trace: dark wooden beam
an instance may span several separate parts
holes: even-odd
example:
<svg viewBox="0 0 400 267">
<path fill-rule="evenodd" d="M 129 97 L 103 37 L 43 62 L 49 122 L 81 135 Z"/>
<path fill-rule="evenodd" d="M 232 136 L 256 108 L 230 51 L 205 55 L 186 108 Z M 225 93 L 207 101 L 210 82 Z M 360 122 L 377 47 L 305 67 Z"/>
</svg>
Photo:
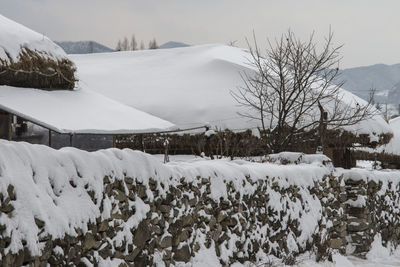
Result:
<svg viewBox="0 0 400 267">
<path fill-rule="evenodd" d="M 48 146 L 51 147 L 52 147 L 52 132 L 49 128 L 48 133 Z"/>
<path fill-rule="evenodd" d="M 113 148 L 116 148 L 116 144 L 117 136 L 115 135 L 113 135 Z"/>
<path fill-rule="evenodd" d="M 11 141 L 12 139 L 12 124 L 13 116 L 10 112 L 8 116 L 9 117 L 8 124 L 8 140 Z"/>
</svg>

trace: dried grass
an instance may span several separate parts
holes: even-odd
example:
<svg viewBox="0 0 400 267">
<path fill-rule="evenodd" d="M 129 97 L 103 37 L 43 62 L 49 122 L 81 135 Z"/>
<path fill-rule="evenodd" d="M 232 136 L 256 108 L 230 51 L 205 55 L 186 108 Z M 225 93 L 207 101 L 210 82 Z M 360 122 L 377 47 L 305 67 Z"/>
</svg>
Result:
<svg viewBox="0 0 400 267">
<path fill-rule="evenodd" d="M 8 59 L 0 59 L 0 85 L 6 85 L 18 87 L 34 88 L 50 90 L 72 90 L 75 86 L 76 79 L 75 74 L 76 68 L 73 62 L 66 58 L 60 59 L 55 59 L 46 53 L 26 48 L 23 48 L 19 55 L 19 61 L 14 61 L 8 53 Z"/>
</svg>

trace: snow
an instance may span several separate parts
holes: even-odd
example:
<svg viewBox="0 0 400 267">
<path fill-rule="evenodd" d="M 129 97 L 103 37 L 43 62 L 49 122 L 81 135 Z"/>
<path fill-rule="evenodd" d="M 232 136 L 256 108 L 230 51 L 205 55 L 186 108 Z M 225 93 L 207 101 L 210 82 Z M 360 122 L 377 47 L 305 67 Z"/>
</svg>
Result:
<svg viewBox="0 0 400 267">
<path fill-rule="evenodd" d="M 216 134 L 216 132 L 215 131 L 211 129 L 212 130 L 208 130 L 205 132 L 205 136 L 207 137 L 211 137 L 211 136 Z"/>
<path fill-rule="evenodd" d="M 368 134 L 374 138 L 378 141 L 379 134 L 389 133 L 393 132 L 391 128 L 380 113 L 376 108 L 371 106 L 370 110 L 374 115 L 370 118 L 368 118 L 356 124 L 343 127 L 346 130 L 356 134 Z M 368 105 L 366 101 L 348 91 L 341 89 L 340 92 L 341 102 L 346 105 L 351 106 L 358 105 L 363 106 Z"/>
<path fill-rule="evenodd" d="M 104 134 L 111 133 L 116 134 L 129 133 L 146 132 L 170 128 L 174 124 L 115 101 L 89 90 L 81 89 L 71 91 L 65 90 L 48 91 L 28 88 L 19 88 L 7 86 L 0 86 L 0 108 L 14 114 L 22 117 L 40 125 L 53 130 L 59 133 L 91 133 Z"/>
<path fill-rule="evenodd" d="M 400 155 L 400 116 L 389 121 L 389 124 L 392 130 L 393 134 L 393 136 L 389 143 L 383 146 L 377 148 L 378 153 L 379 152 L 385 152 L 390 154 L 399 155 Z"/>
<path fill-rule="evenodd" d="M 239 73 L 254 74 L 254 70 L 248 63 L 249 54 L 243 49 L 224 45 L 213 44 L 181 48 L 139 51 L 134 51 L 71 56 L 78 68 L 78 75 L 83 85 L 118 101 L 164 118 L 183 128 L 204 125 L 207 121 L 213 127 L 235 130 L 243 130 L 257 127 L 259 122 L 241 117 L 238 113 L 247 111 L 236 102 L 230 93 L 244 84 Z M 357 125 L 345 128 L 357 134 L 364 133 L 373 135 L 392 131 L 379 114 L 370 119 Z M 344 90 L 341 90 L 343 105 L 365 104 L 367 102 Z"/>
<path fill-rule="evenodd" d="M 247 55 L 245 51 L 235 48 L 216 45 L 205 45 L 182 48 L 106 53 L 95 55 L 72 55 L 71 58 L 78 67 L 78 76 L 83 85 L 109 97 L 126 104 L 165 118 L 182 127 L 201 126 L 208 122 L 213 126 L 217 125 L 224 128 L 248 128 L 255 125 L 237 115 L 237 104 L 229 92 L 236 89 L 236 86 L 242 84 L 239 72 L 251 70 L 244 63 Z"/>
<path fill-rule="evenodd" d="M 30 29 L 1 15 L 0 16 L 0 59 L 8 61 L 7 52 L 13 61 L 18 61 L 19 55 L 22 50 L 26 48 L 40 52 L 43 56 L 48 57 L 54 59 L 58 59 L 65 58 L 66 56 L 65 52 L 57 45 L 49 39 L 49 38 Z"/>
<path fill-rule="evenodd" d="M 345 202 L 345 204 L 347 204 L 353 207 L 359 207 L 357 208 L 365 207 L 366 205 L 366 196 L 364 196 L 358 195 L 356 200 L 354 200 L 350 199 Z"/>
<path fill-rule="evenodd" d="M 370 148 L 358 148 L 358 150 L 363 151 L 365 151 L 371 153 L 379 153 L 383 152 L 384 153 L 396 155 L 400 155 L 400 117 L 395 117 L 397 118 L 392 119 L 389 121 L 389 125 L 393 134 L 393 136 L 389 142 L 388 144 L 380 146 L 374 149 Z"/>
</svg>

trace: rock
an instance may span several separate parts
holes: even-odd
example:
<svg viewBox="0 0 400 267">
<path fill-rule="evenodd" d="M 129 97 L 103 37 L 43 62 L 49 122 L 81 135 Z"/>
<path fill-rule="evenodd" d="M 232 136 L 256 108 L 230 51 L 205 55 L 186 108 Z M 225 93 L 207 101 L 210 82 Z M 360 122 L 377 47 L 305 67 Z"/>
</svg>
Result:
<svg viewBox="0 0 400 267">
<path fill-rule="evenodd" d="M 223 212 L 220 212 L 217 217 L 217 222 L 220 223 L 226 218 L 227 218 L 227 214 Z"/>
<path fill-rule="evenodd" d="M 182 221 L 183 227 L 191 226 L 195 223 L 194 222 L 192 215 L 187 215 L 182 217 Z"/>
<path fill-rule="evenodd" d="M 148 240 L 150 239 L 151 235 L 151 233 L 149 229 L 149 226 L 146 221 L 143 221 L 139 223 L 138 227 L 135 232 L 135 234 L 133 240 L 133 244 L 140 248 L 143 248 Z"/>
<path fill-rule="evenodd" d="M 89 250 L 95 247 L 96 245 L 96 241 L 92 233 L 87 233 L 84 240 L 83 245 L 83 249 L 85 250 Z"/>
<path fill-rule="evenodd" d="M 121 202 L 127 201 L 127 197 L 125 193 L 120 190 L 115 190 L 116 194 L 115 192 L 115 199 Z"/>
<path fill-rule="evenodd" d="M 179 238 L 180 242 L 185 241 L 188 239 L 189 239 L 190 235 L 189 231 L 185 229 L 186 230 L 184 230 L 179 234 Z"/>
<path fill-rule="evenodd" d="M 109 227 L 108 221 L 104 221 L 102 222 L 101 222 L 98 228 L 99 233 L 100 232 L 103 232 L 107 230 Z"/>
<path fill-rule="evenodd" d="M 105 259 L 109 257 L 112 257 L 113 255 L 111 248 L 109 246 L 109 245 L 99 251 L 99 255 L 103 258 Z"/>
<path fill-rule="evenodd" d="M 40 260 L 44 262 L 47 262 L 50 257 L 52 252 L 52 248 L 54 247 L 53 242 L 54 241 L 50 240 L 46 242 L 41 242 L 40 246 L 41 245 L 43 245 L 42 255 L 40 256 Z"/>
<path fill-rule="evenodd" d="M 185 263 L 189 262 L 191 255 L 188 245 L 185 245 L 180 248 L 176 250 L 173 256 L 173 259 L 176 261 L 185 262 Z"/>
<path fill-rule="evenodd" d="M 214 216 L 212 217 L 211 218 L 209 224 L 210 229 L 213 229 L 216 224 L 217 221 L 216 220 Z"/>
<path fill-rule="evenodd" d="M 136 190 L 136 194 L 137 194 L 139 198 L 144 199 L 148 198 L 147 197 L 147 192 L 146 194 L 147 189 L 145 185 L 139 184 L 138 183 Z"/>
<path fill-rule="evenodd" d="M 43 228 L 45 226 L 45 222 L 35 217 L 34 219 L 35 223 L 39 229 Z"/>
<path fill-rule="evenodd" d="M 168 231 L 170 234 L 175 235 L 179 234 L 182 230 L 183 226 L 183 221 L 179 219 L 177 220 L 169 226 Z"/>
<path fill-rule="evenodd" d="M 193 250 L 195 253 L 199 251 L 200 249 L 201 248 L 199 243 L 197 242 L 196 242 L 193 247 Z"/>
<path fill-rule="evenodd" d="M 125 177 L 125 182 L 128 184 L 133 184 L 134 180 L 133 178 L 129 177 Z"/>
<path fill-rule="evenodd" d="M 9 186 L 8 184 L 7 191 L 8 195 L 11 201 L 12 199 L 12 201 L 16 200 L 16 196 L 14 191 L 14 187 L 11 183 Z"/>
<path fill-rule="evenodd" d="M 354 222 L 347 225 L 347 231 L 352 232 L 359 232 L 367 230 L 369 228 L 369 224 L 365 222 L 361 222 L 357 223 Z"/>
<path fill-rule="evenodd" d="M 136 257 L 134 261 L 134 266 L 151 266 L 151 265 L 146 255 L 140 255 Z"/>
<path fill-rule="evenodd" d="M 340 238 L 335 238 L 337 239 L 333 239 L 329 240 L 329 247 L 333 249 L 339 249 L 341 248 L 343 244 L 343 240 Z"/>
<path fill-rule="evenodd" d="M 8 213 L 7 214 L 12 212 L 13 210 L 14 212 L 14 207 L 8 202 L 10 201 L 5 201 L 5 203 L 4 201 L 0 207 L 0 211 L 4 213 Z"/>
<path fill-rule="evenodd" d="M 171 207 L 167 205 L 161 205 L 159 209 L 163 214 L 169 214 L 171 209 Z"/>
<path fill-rule="evenodd" d="M 173 247 L 172 246 L 172 236 L 164 236 L 161 241 L 160 243 L 160 247 L 163 248 Z"/>
<path fill-rule="evenodd" d="M 125 260 L 130 261 L 134 261 L 138 254 L 140 253 L 141 249 L 137 248 L 135 248 L 132 253 L 128 254 L 130 255 L 125 256 Z"/>
</svg>

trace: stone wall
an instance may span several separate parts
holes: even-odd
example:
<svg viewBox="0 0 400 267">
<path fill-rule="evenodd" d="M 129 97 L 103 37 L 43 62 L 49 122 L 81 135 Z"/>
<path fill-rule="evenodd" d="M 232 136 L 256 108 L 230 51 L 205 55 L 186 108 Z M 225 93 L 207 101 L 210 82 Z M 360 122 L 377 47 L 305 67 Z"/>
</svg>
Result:
<svg viewBox="0 0 400 267">
<path fill-rule="evenodd" d="M 38 239 L 44 248 L 41 255 L 33 256 L 27 248 L 15 254 L 5 253 L 10 237 L 3 236 L 0 242 L 0 250 L 3 257 L 1 261 L 3 266 L 17 266 L 28 264 L 35 266 L 41 266 L 48 262 L 52 265 L 78 265 L 87 262 L 98 263 L 100 258 L 120 259 L 126 265 L 144 266 L 153 264 L 155 254 L 167 264 L 179 262 L 187 262 L 201 249 L 213 249 L 223 265 L 229 265 L 234 262 L 259 261 L 257 254 L 259 250 L 288 260 L 300 253 L 312 250 L 324 254 L 329 247 L 343 250 L 345 239 L 343 214 L 339 210 L 344 207 L 340 200 L 343 189 L 340 185 L 340 177 L 326 176 L 309 189 L 298 185 L 281 186 L 277 178 L 272 177 L 254 182 L 249 177 L 247 182 L 257 187 L 253 194 L 241 195 L 232 184 L 226 184 L 228 195 L 227 199 L 213 200 L 210 196 L 210 179 L 198 177 L 199 183 L 187 183 L 183 178 L 180 185 L 170 187 L 168 193 L 163 196 L 159 194 L 158 188 L 164 185 L 150 178 L 148 185 L 131 178 L 111 181 L 108 176 L 104 178 L 105 188 L 100 211 L 111 208 L 112 212 L 109 218 L 98 217 L 95 222 L 89 223 L 85 232 L 77 228 L 75 236 L 67 235 L 63 238 L 54 239 L 46 234 Z M 16 198 L 11 184 L 8 188 L 8 195 L 1 196 L 1 211 L 13 217 L 12 201 Z M 36 217 L 35 224 L 44 231 L 45 223 Z M 136 216 L 144 218 L 135 226 L 131 219 Z M 93 192 L 89 192 L 93 202 L 97 202 Z M 145 204 L 136 206 L 132 202 Z M 306 224 L 311 224 L 312 230 L 305 230 L 311 226 Z M 308 220 L 299 220 L 307 216 Z"/>
<path fill-rule="evenodd" d="M 107 262 L 122 266 L 175 265 L 179 262 L 191 264 L 200 255 L 214 255 L 223 267 L 238 262 L 263 263 L 268 255 L 272 255 L 289 264 L 294 262 L 296 255 L 309 251 L 316 254 L 318 259 L 329 258 L 330 253 L 335 250 L 345 254 L 365 255 L 376 233 L 381 233 L 384 241 L 398 243 L 400 231 L 399 225 L 400 199 L 398 177 L 399 173 L 336 170 L 333 174 L 324 165 L 306 164 L 286 166 L 268 163 L 248 166 L 258 172 L 242 177 L 238 171 L 243 162 L 233 163 L 223 161 L 192 163 L 175 163 L 169 174 L 163 173 L 162 167 L 150 168 L 142 161 L 140 166 L 132 161 L 137 167 L 153 170 L 142 173 L 153 173 L 153 178 L 132 176 L 124 169 L 122 178 L 118 174 L 105 176 L 96 186 L 87 182 L 86 173 L 77 171 L 76 177 L 60 187 L 55 180 L 50 179 L 51 186 L 46 188 L 61 196 L 66 187 L 81 193 L 82 197 L 68 200 L 83 205 L 89 205 L 83 200 L 86 194 L 95 211 L 96 216 L 60 236 L 53 236 L 48 233 L 56 227 L 48 217 L 36 213 L 30 225 L 27 215 L 27 225 L 38 230 L 35 239 L 24 233 L 24 225 L 15 225 L 12 219 L 19 216 L 20 202 L 25 196 L 20 194 L 20 183 L 10 183 L 2 190 L 4 184 L 0 183 L 0 262 L 2 266 L 44 266 L 48 263 L 53 266 L 89 266 Z M 5 179 L 4 165 L 0 172 L 0 179 Z M 124 160 L 122 154 L 116 154 L 120 163 Z M 182 171 L 189 166 L 196 166 L 187 172 Z M 134 152 L 141 157 L 149 157 L 142 153 Z M 205 167 L 206 172 L 200 171 L 199 167 Z M 33 171 L 32 179 L 39 175 Z M 229 175 L 239 178 L 228 179 Z M 47 173 L 50 177 L 56 173 Z"/>
<path fill-rule="evenodd" d="M 393 173 L 392 180 L 390 172 L 377 171 L 368 173 L 364 172 L 361 176 L 353 171 L 348 171 L 344 176 L 347 197 L 346 206 L 347 240 L 347 253 L 363 256 L 369 251 L 374 238 L 377 233 L 381 234 L 384 245 L 386 245 L 390 242 L 395 246 L 399 245 L 400 237 L 400 180 L 396 177 L 398 172 Z"/>
</svg>

